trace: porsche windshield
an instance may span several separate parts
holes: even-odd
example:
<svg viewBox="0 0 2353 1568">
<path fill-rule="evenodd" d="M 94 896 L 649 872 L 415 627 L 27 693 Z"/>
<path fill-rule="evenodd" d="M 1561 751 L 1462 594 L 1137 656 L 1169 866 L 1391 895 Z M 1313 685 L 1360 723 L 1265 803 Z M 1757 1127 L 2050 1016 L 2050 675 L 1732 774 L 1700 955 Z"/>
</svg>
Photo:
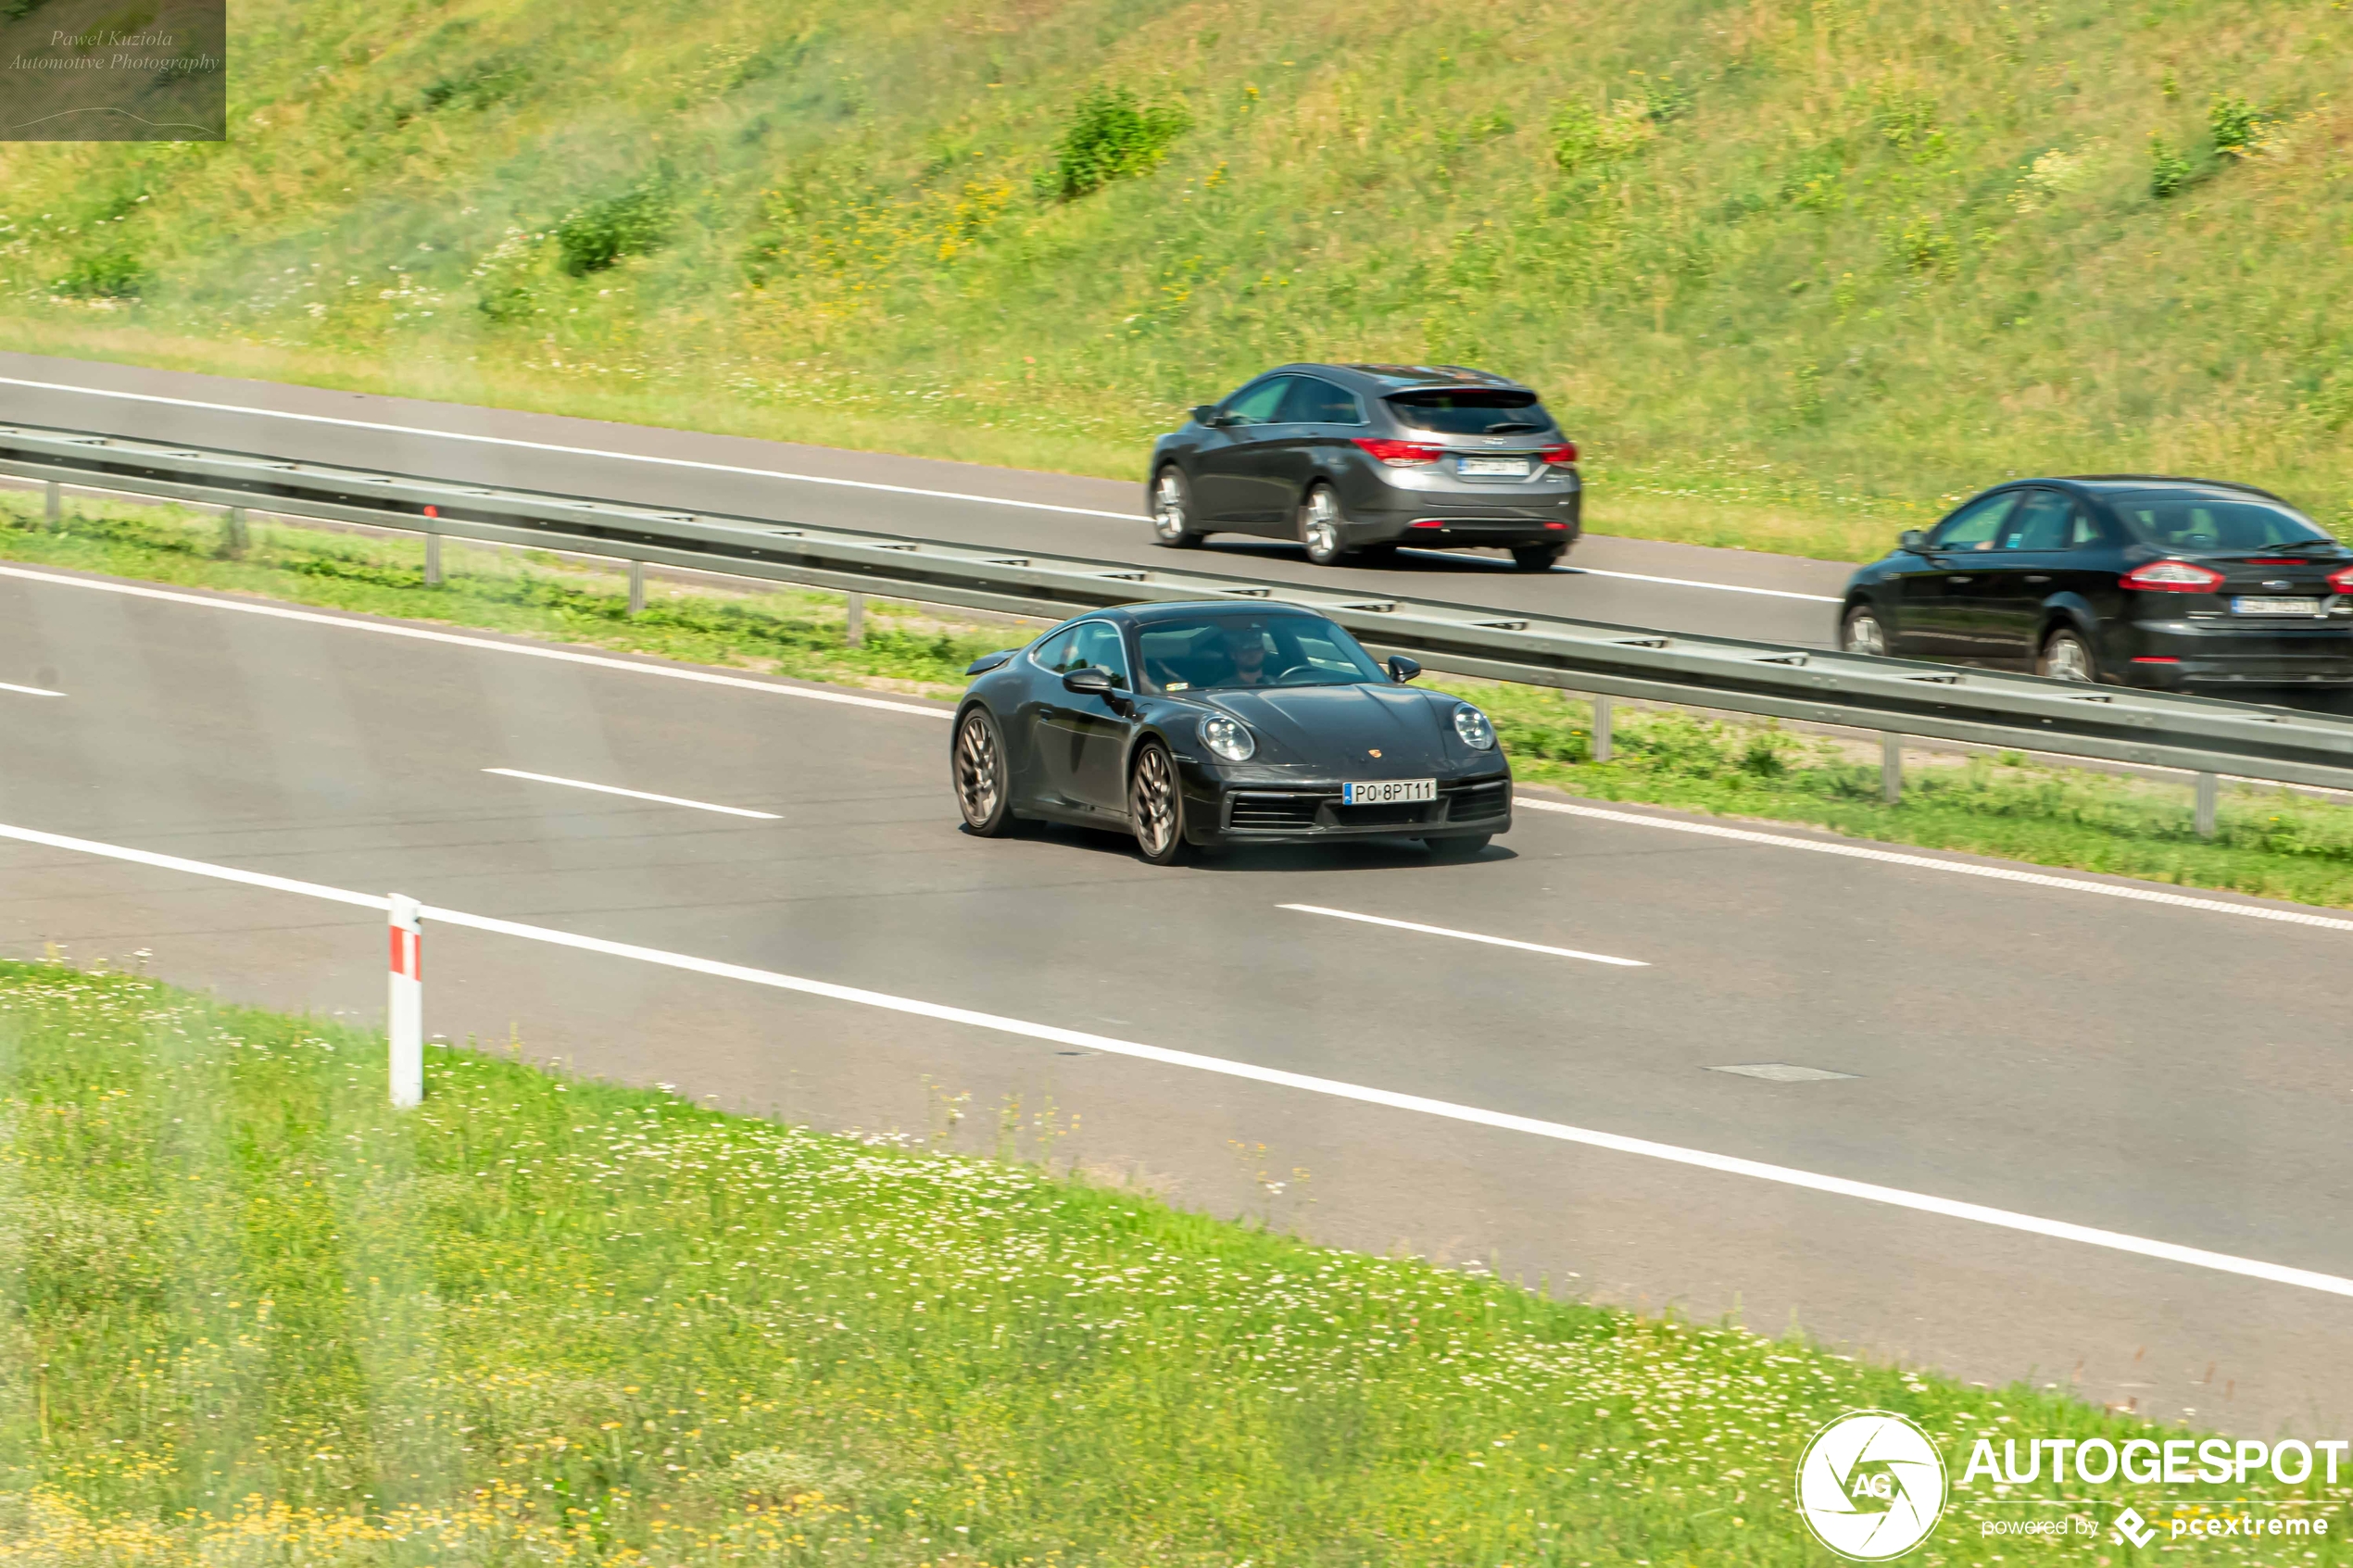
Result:
<svg viewBox="0 0 2353 1568">
<path fill-rule="evenodd" d="M 1320 617 L 1241 612 L 1146 623 L 1138 634 L 1146 692 L 1386 683 L 1388 676 L 1342 627 Z"/>
</svg>

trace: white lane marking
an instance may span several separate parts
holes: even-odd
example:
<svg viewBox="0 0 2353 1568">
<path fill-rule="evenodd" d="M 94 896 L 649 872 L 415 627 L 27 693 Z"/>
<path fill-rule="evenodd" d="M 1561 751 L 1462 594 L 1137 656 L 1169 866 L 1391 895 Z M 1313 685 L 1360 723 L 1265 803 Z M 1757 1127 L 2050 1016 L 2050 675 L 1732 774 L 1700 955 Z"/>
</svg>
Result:
<svg viewBox="0 0 2353 1568">
<path fill-rule="evenodd" d="M 67 695 L 61 692 L 31 686 L 4 683 L 0 683 L 0 690 L 39 696 L 61 697 Z"/>
<path fill-rule="evenodd" d="M 1584 1146 L 2289 1286 L 2353 1298 L 2353 1279 L 1874 1184 L 1186 1051 L 1150 1046 L 1078 1031 L 427 905 L 424 919 L 1000 1033 Z M 0 823 L 0 836 L 380 909 L 390 908 L 387 898 Z"/>
<path fill-rule="evenodd" d="M 1839 597 L 1740 584 L 1700 581 L 1571 565 L 1565 565 L 1555 569 L 1566 574 L 1600 576 L 1684 587 L 1730 591 L 1824 603 L 1840 603 Z M 1407 547 L 1405 553 L 1449 560 L 1455 565 L 1463 558 L 1454 552 Z M 1488 557 L 1468 558 L 1492 566 L 1500 571 L 1517 571 L 1501 560 Z"/>
<path fill-rule="evenodd" d="M 499 641 L 396 624 L 359 620 L 270 604 L 213 597 L 0 565 L 0 576 L 298 621 L 666 678 L 745 689 L 777 696 L 946 719 L 953 718 L 950 710 L 830 690 L 784 685 L 710 671 L 642 663 L 541 646 Z"/>
<path fill-rule="evenodd" d="M 253 417 L 546 452 L 918 496 L 1109 519 L 1130 523 L 1148 521 L 1144 516 L 1090 508 L 779 470 L 770 469 L 587 447 L 376 421 L 285 411 L 157 395 L 147 395 L 0 376 L 0 383 L 98 397 L 231 413 Z"/>
<path fill-rule="evenodd" d="M 1285 903 L 1281 909 L 1424 934 L 1611 965 L 1628 967 L 1649 967 L 1645 961 L 1594 953 L 1316 906 Z"/>
<path fill-rule="evenodd" d="M 2332 930 L 2353 931 L 2353 920 L 2088 881 L 2078 878 L 1993 867 L 1850 845 L 1821 842 L 1794 836 L 1687 822 L 1516 796 L 1519 807 L 1763 845 L 1908 866 L 1916 868 Z"/>
<path fill-rule="evenodd" d="M 1571 566 L 1561 569 L 1572 574 L 1592 575 L 1692 588 L 1713 589 L 1822 603 L 1842 603 L 1838 596 L 1730 583 L 1705 582 L 1617 571 Z"/>
<path fill-rule="evenodd" d="M 508 777 L 559 785 L 680 807 L 761 820 L 781 820 L 778 814 L 705 802 L 507 768 L 484 768 L 483 772 Z"/>
</svg>

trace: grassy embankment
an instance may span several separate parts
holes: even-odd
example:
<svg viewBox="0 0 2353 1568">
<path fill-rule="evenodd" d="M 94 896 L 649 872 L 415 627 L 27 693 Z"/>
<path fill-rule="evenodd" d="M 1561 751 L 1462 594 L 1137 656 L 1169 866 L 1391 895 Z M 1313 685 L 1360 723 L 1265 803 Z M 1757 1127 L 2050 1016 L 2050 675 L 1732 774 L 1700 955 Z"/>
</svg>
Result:
<svg viewBox="0 0 2353 1568">
<path fill-rule="evenodd" d="M 2353 283 L 2353 185 L 2338 176 L 2353 106 L 2340 94 L 2353 39 L 2343 11 L 2284 0 L 1890 6 L 1843 0 L 1570 4 L 1466 14 L 1403 0 L 1307 0 L 1283 8 L 978 0 L 657 7 L 485 0 L 388 7 L 345 0 L 254 0 L 242 10 L 230 141 L 218 144 L 0 144 L 0 341 L 15 347 L 1135 477 L 1148 434 L 1267 363 L 1297 357 L 1475 361 L 1537 383 L 1591 454 L 1595 530 L 1856 558 L 1953 495 L 2019 470 L 2208 470 L 2282 488 L 2335 525 L 2353 516 L 2353 330 L 2337 306 Z"/>
<path fill-rule="evenodd" d="M 503 1564 L 1063 1564 L 1791 1565 L 1817 1561 L 1787 1500 L 1795 1454 L 1819 1422 L 1858 1405 L 1903 1410 L 1961 1455 L 1979 1436 L 2134 1436 L 2153 1428 L 2023 1387 L 1993 1392 L 1738 1332 L 1556 1300 L 1470 1271 L 1334 1251 L 1058 1177 L 1010 1144 L 992 1160 L 812 1134 L 464 1052 L 434 1052 L 424 1108 L 396 1114 L 384 1104 L 381 1035 L 210 1002 L 139 977 L 0 962 L 0 1561 L 61 1568 Z M 2104 1538 L 2050 1546 L 1981 1537 L 1978 1518 L 2018 1516 L 1981 1486 L 1957 1501 L 1922 1563 L 1980 1562 L 2022 1552 L 2108 1561 Z M 2246 1496 L 2334 1523 L 2313 1562 L 2342 1562 L 2347 1492 L 2256 1486 Z M 2101 1492 L 2160 1520 L 2171 1506 L 2129 1486 Z"/>
<path fill-rule="evenodd" d="M 1542 688 L 1436 679 L 1489 709 L 1519 777 L 1586 796 L 1824 826 L 1848 834 L 2335 906 L 2353 907 L 2353 808 L 2250 785 L 2223 792 L 2216 839 L 2196 836 L 2187 785 L 2039 765 L 2021 758 L 1918 758 L 1899 805 L 1881 801 L 1876 756 L 1859 759 L 1853 746 L 1763 725 L 1620 709 L 1612 762 L 1590 761 L 1586 701 Z M 945 696 L 963 690 L 963 668 L 978 653 L 1027 640 L 1025 631 L 938 620 L 912 607 L 871 602 L 865 646 L 846 647 L 841 597 L 815 592 L 749 592 L 654 583 L 643 617 L 628 618 L 623 575 L 607 566 L 450 543 L 444 585 L 424 587 L 420 544 L 257 522 L 243 559 L 220 558 L 220 524 L 185 510 L 81 502 L 63 533 L 39 527 L 38 502 L 23 493 L 0 492 L 0 558 L 260 595 L 306 604 L 485 628 L 782 674 Z"/>
</svg>

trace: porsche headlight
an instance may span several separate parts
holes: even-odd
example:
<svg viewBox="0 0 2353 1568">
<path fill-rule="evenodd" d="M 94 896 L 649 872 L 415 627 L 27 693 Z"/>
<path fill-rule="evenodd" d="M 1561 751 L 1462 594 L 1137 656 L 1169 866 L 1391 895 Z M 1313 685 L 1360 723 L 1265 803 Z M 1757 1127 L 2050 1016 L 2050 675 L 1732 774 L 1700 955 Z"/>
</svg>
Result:
<svg viewBox="0 0 2353 1568">
<path fill-rule="evenodd" d="M 1453 721 L 1455 732 L 1465 744 L 1474 749 L 1483 751 L 1492 749 L 1495 745 L 1495 734 L 1491 722 L 1483 712 L 1470 705 L 1460 705 L 1453 711 Z"/>
<path fill-rule="evenodd" d="M 1254 740 L 1248 729 L 1235 719 L 1216 713 L 1202 720 L 1199 732 L 1202 743 L 1214 753 L 1226 760 L 1237 762 L 1248 760 L 1254 753 Z"/>
</svg>

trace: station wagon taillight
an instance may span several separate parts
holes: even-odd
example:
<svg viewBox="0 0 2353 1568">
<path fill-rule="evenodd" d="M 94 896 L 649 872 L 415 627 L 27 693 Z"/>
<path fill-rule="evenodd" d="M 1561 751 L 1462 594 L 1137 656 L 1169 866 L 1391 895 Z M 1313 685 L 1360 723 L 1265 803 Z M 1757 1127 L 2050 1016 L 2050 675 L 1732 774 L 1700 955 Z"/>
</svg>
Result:
<svg viewBox="0 0 2353 1568">
<path fill-rule="evenodd" d="M 1539 455 L 1541 460 L 1548 464 L 1562 466 L 1573 465 L 1578 459 L 1578 447 L 1572 443 L 1563 443 L 1542 448 Z"/>
<path fill-rule="evenodd" d="M 2226 580 L 2223 572 L 2199 564 L 2175 559 L 2164 559 L 2146 563 L 2120 578 L 2120 586 L 2139 590 L 2179 593 L 2209 593 L 2219 590 Z"/>
<path fill-rule="evenodd" d="M 2347 566 L 2328 573 L 2325 580 L 2331 588 L 2338 594 L 2353 594 L 2353 566 Z"/>
<path fill-rule="evenodd" d="M 1389 466 L 1417 466 L 1437 462 L 1443 455 L 1444 449 L 1437 446 L 1383 438 L 1354 438 L 1353 443 L 1376 459 Z"/>
</svg>

